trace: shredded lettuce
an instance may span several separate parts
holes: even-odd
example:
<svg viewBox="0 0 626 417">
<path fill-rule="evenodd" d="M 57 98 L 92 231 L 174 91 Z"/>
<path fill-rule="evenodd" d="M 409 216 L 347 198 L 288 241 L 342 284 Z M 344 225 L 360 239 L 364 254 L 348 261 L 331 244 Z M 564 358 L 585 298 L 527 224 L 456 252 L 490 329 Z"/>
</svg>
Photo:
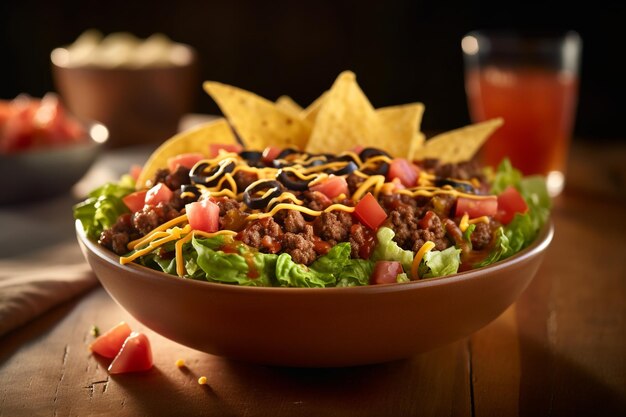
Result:
<svg viewBox="0 0 626 417">
<path fill-rule="evenodd" d="M 480 267 L 485 266 L 506 258 L 518 252 L 533 242 L 541 229 L 548 219 L 551 206 L 551 200 L 549 196 L 544 178 L 539 176 L 522 177 L 522 173 L 513 168 L 506 158 L 497 169 L 491 190 L 492 194 L 498 194 L 510 185 L 514 186 L 520 193 L 528 205 L 528 211 L 524 214 L 516 213 L 512 221 L 508 224 L 496 230 L 496 243 L 494 248 L 487 258 L 474 267 Z"/>
<path fill-rule="evenodd" d="M 198 239 L 194 237 L 191 243 L 197 254 L 196 263 L 205 274 L 206 281 L 236 284 L 247 286 L 272 286 L 275 280 L 275 276 L 278 255 L 266 254 L 250 251 L 245 245 L 241 245 L 240 254 L 234 253 L 226 253 L 218 249 L 222 244 L 216 238 L 206 239 Z M 250 271 L 250 263 L 255 271 Z"/>
<path fill-rule="evenodd" d="M 409 250 L 404 250 L 398 246 L 398 244 L 392 239 L 396 236 L 392 229 L 386 227 L 382 227 L 378 229 L 376 236 L 377 238 L 377 244 L 372 252 L 371 259 L 375 261 L 383 260 L 388 261 L 397 261 L 401 263 L 405 272 L 410 271 L 414 256 L 413 252 Z"/>
<path fill-rule="evenodd" d="M 112 226 L 120 215 L 130 211 L 123 202 L 122 198 L 135 191 L 135 182 L 129 175 L 125 175 L 116 183 L 108 183 L 90 192 L 86 200 L 75 205 L 73 209 L 75 219 L 80 220 L 86 234 L 89 238 L 94 240 L 98 239 L 103 230 Z"/>
<path fill-rule="evenodd" d="M 420 277 L 425 278 L 440 277 L 457 273 L 461 262 L 460 257 L 461 250 L 454 247 L 450 247 L 442 251 L 430 251 L 425 254 L 419 269 L 420 271 Z"/>
</svg>

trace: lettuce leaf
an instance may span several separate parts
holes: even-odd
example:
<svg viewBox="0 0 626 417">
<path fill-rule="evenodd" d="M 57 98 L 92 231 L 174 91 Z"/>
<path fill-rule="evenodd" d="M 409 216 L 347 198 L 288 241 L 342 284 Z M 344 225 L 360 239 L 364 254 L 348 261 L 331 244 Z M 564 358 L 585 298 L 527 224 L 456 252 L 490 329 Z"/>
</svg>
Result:
<svg viewBox="0 0 626 417">
<path fill-rule="evenodd" d="M 197 265 L 205 274 L 206 281 L 252 286 L 272 286 L 275 281 L 277 255 L 248 251 L 242 244 L 240 254 L 232 253 L 226 253 L 220 250 L 215 250 L 222 245 L 215 238 L 207 239 L 197 239 L 193 237 L 191 243 L 197 254 L 195 261 Z M 255 271 L 251 274 L 249 262 L 254 266 Z"/>
<path fill-rule="evenodd" d="M 319 271 L 301 264 L 298 264 L 293 261 L 290 255 L 286 253 L 283 253 L 277 257 L 276 266 L 276 274 L 279 285 L 290 287 L 321 287 L 334 286 L 336 280 L 334 274 L 329 272 Z"/>
<path fill-rule="evenodd" d="M 454 247 L 450 247 L 442 251 L 430 251 L 425 254 L 419 269 L 420 277 L 427 278 L 438 277 L 457 273 L 461 262 L 460 257 L 461 250 Z"/>
<path fill-rule="evenodd" d="M 410 271 L 414 256 L 413 252 L 409 250 L 404 250 L 398 246 L 398 245 L 393 239 L 396 235 L 392 229 L 386 227 L 382 227 L 378 229 L 376 236 L 377 238 L 377 243 L 373 251 L 370 259 L 373 261 L 385 260 L 386 261 L 397 261 L 401 263 L 405 272 Z"/>
<path fill-rule="evenodd" d="M 133 179 L 129 175 L 125 175 L 116 183 L 108 183 L 90 192 L 86 200 L 73 206 L 74 219 L 80 220 L 87 237 L 94 240 L 98 239 L 103 230 L 112 226 L 120 215 L 130 211 L 123 202 L 122 198 L 135 191 L 135 184 Z"/>
<path fill-rule="evenodd" d="M 528 210 L 525 214 L 517 213 L 510 223 L 496 230 L 496 245 L 486 259 L 474 266 L 479 267 L 485 266 L 506 258 L 520 251 L 532 243 L 549 217 L 551 205 L 551 200 L 549 196 L 544 178 L 540 176 L 534 176 L 522 177 L 521 173 L 512 167 L 507 158 L 499 166 L 495 176 L 491 192 L 496 195 L 510 185 L 514 186 L 520 193 L 528 205 Z"/>
</svg>

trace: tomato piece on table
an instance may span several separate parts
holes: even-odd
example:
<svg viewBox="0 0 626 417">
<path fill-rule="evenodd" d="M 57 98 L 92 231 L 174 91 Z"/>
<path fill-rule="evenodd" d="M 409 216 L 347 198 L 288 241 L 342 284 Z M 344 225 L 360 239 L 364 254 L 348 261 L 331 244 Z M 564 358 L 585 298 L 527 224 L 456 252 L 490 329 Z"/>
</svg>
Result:
<svg viewBox="0 0 626 417">
<path fill-rule="evenodd" d="M 129 209 L 133 213 L 141 210 L 144 206 L 147 193 L 147 190 L 140 191 L 134 192 L 122 198 L 122 200 Z"/>
<path fill-rule="evenodd" d="M 164 183 L 159 183 L 147 191 L 145 198 L 145 204 L 151 205 L 155 205 L 161 202 L 168 202 L 173 198 L 173 193 Z"/>
<path fill-rule="evenodd" d="M 220 150 L 224 150 L 228 152 L 232 152 L 237 153 L 241 152 L 243 149 L 242 145 L 236 144 L 210 144 L 209 147 L 209 154 L 211 158 L 216 157 L 219 153 Z"/>
<path fill-rule="evenodd" d="M 513 186 L 509 186 L 497 196 L 497 201 L 498 203 L 496 219 L 505 225 L 512 221 L 516 213 L 526 213 L 528 210 L 528 205 L 517 189 Z"/>
<path fill-rule="evenodd" d="M 370 280 L 370 284 L 381 284 L 396 283 L 398 275 L 404 272 L 401 263 L 396 261 L 379 261 L 375 264 Z"/>
<path fill-rule="evenodd" d="M 367 193 L 357 204 L 355 208 L 354 214 L 359 221 L 371 229 L 376 230 L 383 222 L 387 217 L 387 215 L 376 199 L 371 193 Z"/>
<path fill-rule="evenodd" d="M 174 173 L 178 167 L 178 166 L 182 166 L 188 169 L 190 169 L 199 161 L 206 158 L 203 154 L 199 153 L 184 153 L 168 158 L 167 162 L 169 171 Z"/>
<path fill-rule="evenodd" d="M 461 197 L 457 198 L 456 209 L 456 216 L 460 217 L 467 213 L 470 218 L 475 218 L 483 216 L 495 216 L 498 210 L 498 200 L 496 196 L 489 196 L 484 198 L 477 198 Z"/>
<path fill-rule="evenodd" d="M 262 153 L 262 161 L 267 165 L 271 165 L 273 160 L 275 160 L 282 151 L 282 149 L 278 147 L 273 146 L 269 146 L 264 149 Z"/>
<path fill-rule="evenodd" d="M 219 206 L 210 200 L 203 200 L 191 203 L 185 205 L 187 217 L 190 225 L 192 229 L 211 233 L 219 230 Z"/>
<path fill-rule="evenodd" d="M 341 176 L 330 176 L 329 178 L 322 182 L 310 187 L 310 190 L 319 192 L 325 195 L 330 199 L 332 199 L 342 194 L 348 195 L 348 186 L 347 182 L 345 178 Z"/>
<path fill-rule="evenodd" d="M 142 333 L 132 332 L 124 342 L 119 352 L 110 365 L 108 369 L 110 374 L 119 374 L 124 373 L 146 371 L 152 368 L 153 364 L 153 360 L 150 343 L 146 335 Z"/>
<path fill-rule="evenodd" d="M 387 176 L 388 180 L 391 181 L 396 178 L 406 187 L 412 187 L 416 185 L 417 179 L 419 175 L 419 169 L 413 164 L 406 159 L 402 158 L 395 158 L 391 162 Z"/>
<path fill-rule="evenodd" d="M 126 322 L 121 322 L 98 337 L 89 345 L 89 349 L 93 352 L 108 358 L 113 358 L 117 356 L 125 341 L 130 335 L 132 331 Z"/>
</svg>

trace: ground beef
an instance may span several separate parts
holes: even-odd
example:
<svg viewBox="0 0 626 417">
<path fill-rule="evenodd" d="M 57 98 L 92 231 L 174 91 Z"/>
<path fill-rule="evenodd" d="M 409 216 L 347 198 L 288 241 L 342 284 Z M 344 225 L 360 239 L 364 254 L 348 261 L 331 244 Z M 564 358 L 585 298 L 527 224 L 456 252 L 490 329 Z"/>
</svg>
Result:
<svg viewBox="0 0 626 417">
<path fill-rule="evenodd" d="M 470 238 L 473 250 L 481 250 L 489 246 L 491 242 L 492 235 L 490 225 L 486 223 L 476 223 L 476 227 L 472 233 Z"/>
<path fill-rule="evenodd" d="M 304 203 L 304 206 L 317 211 L 321 211 L 325 209 L 333 203 L 326 195 L 316 191 L 304 191 L 300 197 Z"/>
<path fill-rule="evenodd" d="M 237 192 L 240 193 L 244 191 L 249 185 L 258 180 L 258 176 L 254 173 L 241 170 L 236 172 L 233 176 L 233 178 L 237 186 Z"/>
<path fill-rule="evenodd" d="M 436 244 L 435 250 L 443 250 L 450 246 L 450 242 L 446 237 L 446 231 L 439 216 L 433 212 L 427 212 L 425 216 L 418 222 L 419 228 L 417 231 L 417 238 L 414 243 L 412 249 L 414 251 L 418 251 L 426 241 L 431 241 Z"/>
<path fill-rule="evenodd" d="M 283 232 L 279 224 L 275 222 L 273 218 L 267 217 L 250 222 L 238 235 L 237 239 L 250 246 L 258 249 L 263 252 L 276 253 L 280 251 L 283 237 Z"/>
<path fill-rule="evenodd" d="M 294 210 L 280 210 L 275 216 L 276 221 L 283 227 L 286 232 L 295 233 L 299 233 L 303 231 L 306 224 L 306 222 L 303 216 L 300 211 Z"/>
<path fill-rule="evenodd" d="M 327 241 L 333 245 L 339 242 L 347 241 L 349 236 L 352 223 L 352 217 L 350 213 L 339 211 L 332 211 L 327 213 L 325 212 L 315 219 L 313 223 L 313 227 L 315 234 L 323 240 Z"/>
<path fill-rule="evenodd" d="M 389 213 L 388 219 L 385 221 L 384 225 L 394 230 L 395 234 L 394 240 L 401 248 L 416 251 L 427 241 L 432 241 L 436 246 L 436 250 L 442 250 L 450 246 L 440 218 L 434 212 L 429 211 L 421 218 L 415 215 L 417 210 L 407 205 L 402 205 L 395 210 Z"/>
<path fill-rule="evenodd" d="M 356 174 L 352 173 L 346 177 L 346 179 L 350 194 L 352 195 L 364 181 L 365 179 Z"/>
<path fill-rule="evenodd" d="M 312 240 L 306 238 L 305 234 L 299 234 L 288 232 L 283 236 L 283 250 L 291 256 L 293 261 L 297 263 L 301 263 L 307 265 L 311 264 L 317 258 L 317 254 L 315 250 L 315 246 Z"/>
<path fill-rule="evenodd" d="M 432 170 L 437 177 L 446 178 L 451 178 L 463 180 L 468 180 L 475 178 L 484 183 L 485 178 L 482 169 L 478 163 L 474 161 L 467 161 L 454 164 L 448 163 L 442 163 L 436 159 L 427 159 L 421 162 L 422 167 L 428 170 Z"/>
<path fill-rule="evenodd" d="M 241 203 L 234 199 L 227 197 L 221 197 L 214 200 L 218 206 L 220 210 L 220 216 L 223 216 L 232 209 L 241 210 Z"/>
<path fill-rule="evenodd" d="M 161 202 L 156 205 L 147 205 L 133 215 L 132 220 L 133 226 L 141 235 L 145 235 L 158 226 L 181 215 L 180 211 L 174 207 L 169 203 Z"/>
<path fill-rule="evenodd" d="M 410 196 L 405 194 L 400 194 L 392 193 L 390 194 L 381 194 L 379 198 L 380 203 L 386 211 L 391 211 L 396 209 L 402 205 L 406 205 L 415 208 L 417 207 L 418 200 Z"/>
<path fill-rule="evenodd" d="M 191 179 L 190 181 L 189 174 L 190 170 L 186 168 L 179 164 L 177 168 L 174 172 L 171 172 L 167 169 L 159 169 L 155 175 L 153 182 L 154 186 L 159 183 L 163 183 L 171 190 L 178 190 L 183 185 L 187 184 L 191 184 Z"/>
<path fill-rule="evenodd" d="M 351 247 L 351 257 L 354 258 L 369 259 L 376 242 L 375 239 L 375 232 L 359 223 L 356 223 L 351 226 L 349 240 Z"/>
<path fill-rule="evenodd" d="M 130 212 L 120 216 L 112 227 L 103 231 L 99 238 L 98 243 L 119 255 L 123 255 L 128 253 L 127 245 L 130 241 L 139 237 L 139 235 L 133 226 Z"/>
</svg>

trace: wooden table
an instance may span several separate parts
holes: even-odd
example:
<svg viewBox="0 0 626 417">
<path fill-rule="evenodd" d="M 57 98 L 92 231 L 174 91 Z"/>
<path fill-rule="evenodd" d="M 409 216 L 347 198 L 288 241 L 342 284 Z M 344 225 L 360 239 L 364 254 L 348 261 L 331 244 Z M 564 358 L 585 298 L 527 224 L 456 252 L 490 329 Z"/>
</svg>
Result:
<svg viewBox="0 0 626 417">
<path fill-rule="evenodd" d="M 0 339 L 0 416 L 37 415 L 67 416 L 102 415 L 128 416 L 141 415 L 276 416 L 411 416 L 415 415 L 490 416 L 519 416 L 626 415 L 626 161 L 626 147 L 618 146 L 599 152 L 577 145 L 573 152 L 567 191 L 556 200 L 553 216 L 556 236 L 536 277 L 517 302 L 495 321 L 470 337 L 413 358 L 392 363 L 344 369 L 295 369 L 248 365 L 204 354 L 171 342 L 143 327 L 113 302 L 100 286 L 81 298 L 65 304 Z M 93 323 L 104 329 L 126 319 L 133 328 L 146 331 L 152 343 L 156 366 L 148 373 L 110 377 L 106 371 L 107 362 L 90 355 L 87 348 Z M 188 366 L 179 369 L 174 363 L 181 357 Z M 198 376 L 206 376 L 208 385 L 198 385 Z"/>
</svg>

